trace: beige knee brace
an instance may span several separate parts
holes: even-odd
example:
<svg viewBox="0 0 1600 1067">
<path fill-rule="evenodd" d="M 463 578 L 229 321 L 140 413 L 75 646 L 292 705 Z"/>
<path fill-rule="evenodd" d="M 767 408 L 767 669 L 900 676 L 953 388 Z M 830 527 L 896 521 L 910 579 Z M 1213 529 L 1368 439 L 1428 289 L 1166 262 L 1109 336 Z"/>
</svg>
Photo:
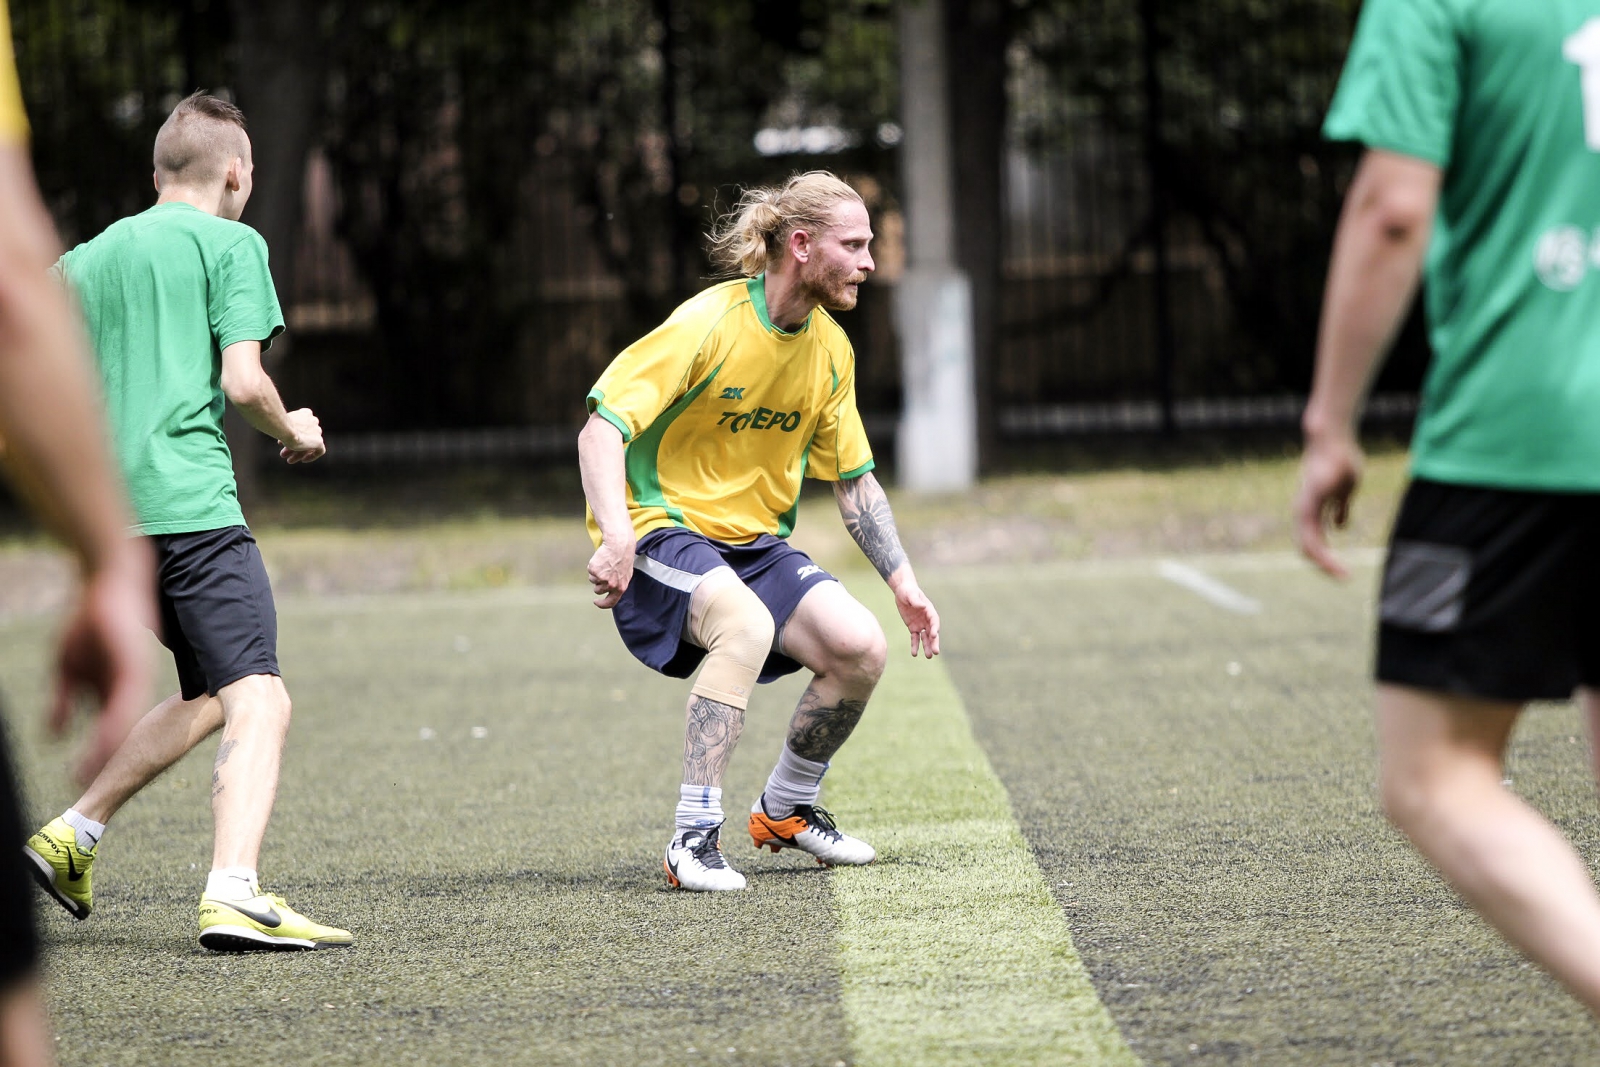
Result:
<svg viewBox="0 0 1600 1067">
<path fill-rule="evenodd" d="M 694 642 L 708 651 L 691 693 L 744 710 L 774 639 L 774 622 L 769 611 L 756 595 L 741 582 L 728 582 L 708 591 L 698 611 L 691 609 L 688 634 Z"/>
</svg>

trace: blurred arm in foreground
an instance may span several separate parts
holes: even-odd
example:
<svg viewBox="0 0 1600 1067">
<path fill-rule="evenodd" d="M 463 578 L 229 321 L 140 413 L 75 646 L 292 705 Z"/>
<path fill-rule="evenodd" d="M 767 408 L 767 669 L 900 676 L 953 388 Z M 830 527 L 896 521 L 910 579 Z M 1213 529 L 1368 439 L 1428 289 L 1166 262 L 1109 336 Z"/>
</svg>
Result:
<svg viewBox="0 0 1600 1067">
<path fill-rule="evenodd" d="M 1365 395 L 1416 294 L 1443 178 L 1438 167 L 1419 159 L 1371 149 L 1363 157 L 1347 197 L 1335 237 L 1320 326 L 1312 392 L 1303 419 L 1305 450 L 1301 467 L 1301 483 L 1294 505 L 1295 537 L 1302 553 L 1329 575 L 1344 579 L 1349 572 L 1328 544 L 1327 524 L 1343 527 L 1362 473 L 1363 455 L 1357 440 L 1357 421 Z"/>
<path fill-rule="evenodd" d="M 74 693 L 88 690 L 99 704 L 100 718 L 94 737 L 75 772 L 85 781 L 97 773 L 143 712 L 151 671 L 143 628 L 154 628 L 152 563 L 146 543 L 125 536 L 131 519 L 112 464 L 89 362 L 65 291 L 47 272 L 57 253 L 53 228 L 38 195 L 24 148 L 0 145 L 0 435 L 6 440 L 5 465 L 20 493 L 50 529 L 76 550 L 83 576 L 83 589 L 60 640 L 56 697 L 48 719 L 54 732 L 66 727 Z"/>
</svg>

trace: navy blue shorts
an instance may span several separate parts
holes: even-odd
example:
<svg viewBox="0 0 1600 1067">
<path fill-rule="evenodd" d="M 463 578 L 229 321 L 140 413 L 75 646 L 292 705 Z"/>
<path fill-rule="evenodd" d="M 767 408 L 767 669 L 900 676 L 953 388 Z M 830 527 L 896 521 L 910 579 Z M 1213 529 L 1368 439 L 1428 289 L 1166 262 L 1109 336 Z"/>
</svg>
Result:
<svg viewBox="0 0 1600 1067">
<path fill-rule="evenodd" d="M 157 559 L 161 639 L 174 657 L 183 699 L 192 700 L 204 694 L 215 695 L 221 688 L 250 675 L 280 675 L 276 653 L 277 623 L 271 588 L 257 545 L 246 527 L 236 526 L 206 531 L 151 536 Z"/>
<path fill-rule="evenodd" d="M 697 667 L 707 652 L 686 639 L 686 627 L 691 596 L 704 575 L 720 567 L 730 567 L 767 607 L 779 633 L 806 593 L 818 583 L 836 580 L 807 556 L 781 539 L 764 533 L 748 544 L 734 545 L 716 541 L 687 529 L 673 528 L 651 531 L 638 544 L 633 579 L 612 613 L 625 646 L 643 663 L 667 676 L 686 679 Z M 775 650 L 769 654 L 757 681 L 765 683 L 801 669 L 801 664 Z"/>
</svg>

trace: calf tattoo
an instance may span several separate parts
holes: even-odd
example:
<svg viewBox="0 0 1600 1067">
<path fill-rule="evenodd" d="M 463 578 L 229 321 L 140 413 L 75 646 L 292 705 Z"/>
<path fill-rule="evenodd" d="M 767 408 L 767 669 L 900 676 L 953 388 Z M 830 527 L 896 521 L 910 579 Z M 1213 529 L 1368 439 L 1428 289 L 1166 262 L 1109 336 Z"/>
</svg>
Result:
<svg viewBox="0 0 1600 1067">
<path fill-rule="evenodd" d="M 839 508 L 848 531 L 881 575 L 886 579 L 905 562 L 907 558 L 899 539 L 896 525 L 886 494 L 871 472 L 837 483 L 836 494 Z"/>
<path fill-rule="evenodd" d="M 866 704 L 865 700 L 841 699 L 836 705 L 824 706 L 813 682 L 803 695 L 792 718 L 788 738 L 788 746 L 799 757 L 816 762 L 827 762 L 850 736 L 863 714 Z"/>
<path fill-rule="evenodd" d="M 220 743 L 217 755 L 215 759 L 212 777 L 212 796 L 216 797 L 225 790 L 221 780 L 220 769 L 227 761 L 238 742 L 234 740 L 227 740 Z"/>
<path fill-rule="evenodd" d="M 684 783 L 694 785 L 720 785 L 722 775 L 742 731 L 744 712 L 739 708 L 698 695 L 692 695 L 688 707 L 684 754 Z"/>
</svg>

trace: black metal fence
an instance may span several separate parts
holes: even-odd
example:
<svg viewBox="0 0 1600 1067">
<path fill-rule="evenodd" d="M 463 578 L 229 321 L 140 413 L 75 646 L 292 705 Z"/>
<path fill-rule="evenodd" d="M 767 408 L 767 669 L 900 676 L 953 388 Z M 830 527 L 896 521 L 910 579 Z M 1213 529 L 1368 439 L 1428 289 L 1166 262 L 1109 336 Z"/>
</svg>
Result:
<svg viewBox="0 0 1600 1067">
<path fill-rule="evenodd" d="M 352 457 L 520 455 L 567 448 L 588 386 L 611 356 L 708 276 L 698 235 L 740 184 L 822 165 L 850 176 L 865 190 L 879 230 L 880 276 L 845 323 L 858 345 L 862 407 L 874 427 L 891 427 L 900 399 L 891 307 L 899 250 L 894 6 L 877 0 L 783 6 L 730 0 L 595 0 L 585 3 L 284 3 L 302 9 L 319 79 L 298 224 L 284 299 L 295 345 L 275 373 L 291 400 L 316 407 Z M 1009 5 L 1009 141 L 1004 161 L 999 336 L 979 355 L 1003 438 L 1292 421 L 1307 385 L 1323 271 L 1352 152 L 1317 135 L 1354 20 L 1354 0 L 1057 0 Z M 239 73 L 238 5 L 215 0 L 12 0 L 11 12 L 41 183 L 67 237 L 75 241 L 150 203 L 149 143 L 171 103 L 197 85 L 229 91 Z M 1379 388 L 1412 392 L 1426 353 L 1413 327 Z"/>
</svg>

